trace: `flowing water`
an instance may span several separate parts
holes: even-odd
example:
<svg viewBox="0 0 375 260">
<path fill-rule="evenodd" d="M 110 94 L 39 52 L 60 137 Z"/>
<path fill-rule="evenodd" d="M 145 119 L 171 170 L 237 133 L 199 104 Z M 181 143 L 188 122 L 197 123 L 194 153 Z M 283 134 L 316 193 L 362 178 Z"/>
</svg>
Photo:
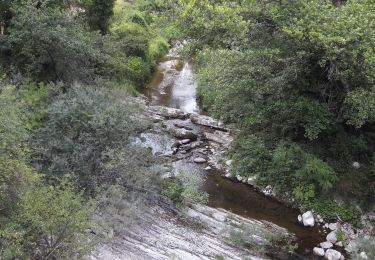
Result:
<svg viewBox="0 0 375 260">
<path fill-rule="evenodd" d="M 296 236 L 299 247 L 297 253 L 312 259 L 311 249 L 320 242 L 325 241 L 324 236 L 317 227 L 313 228 L 307 228 L 302 226 L 298 223 L 297 218 L 299 211 L 288 207 L 281 203 L 271 198 L 267 197 L 248 185 L 235 182 L 226 178 L 221 177 L 219 172 L 204 170 L 204 165 L 197 165 L 190 162 L 180 161 L 175 163 L 175 168 L 183 168 L 184 171 L 191 172 L 199 172 L 204 176 L 205 182 L 202 189 L 209 194 L 209 206 L 217 208 L 222 208 L 247 218 L 268 221 L 285 228 Z M 178 108 L 188 113 L 200 113 L 199 107 L 196 101 L 196 94 L 197 84 L 190 62 L 184 62 L 175 57 L 168 57 L 160 63 L 156 70 L 152 79 L 143 93 L 148 97 L 151 105 L 157 105 Z"/>
</svg>

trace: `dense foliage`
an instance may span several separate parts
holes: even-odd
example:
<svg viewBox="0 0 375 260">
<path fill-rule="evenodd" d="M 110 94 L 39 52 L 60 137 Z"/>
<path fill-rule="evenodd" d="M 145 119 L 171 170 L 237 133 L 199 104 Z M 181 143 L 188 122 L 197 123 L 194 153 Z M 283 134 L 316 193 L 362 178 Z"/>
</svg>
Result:
<svg viewBox="0 0 375 260">
<path fill-rule="evenodd" d="M 0 202 L 0 259 L 81 259 L 90 252 L 97 243 L 114 233 L 119 234 L 139 215 L 143 205 L 152 197 L 159 196 L 157 159 L 152 156 L 150 151 L 132 146 L 129 137 L 146 127 L 142 108 L 131 95 L 148 79 L 158 59 L 164 55 L 168 48 L 167 42 L 154 31 L 136 5 L 121 1 L 81 0 L 60 1 L 54 0 L 19 0 L 15 1 L 0 1 Z"/>
<path fill-rule="evenodd" d="M 173 7 L 167 0 L 163 5 L 167 14 L 160 19 L 160 24 L 168 21 L 171 26 L 166 30 L 172 38 L 189 40 L 184 50 L 186 55 L 194 57 L 199 79 L 199 97 L 204 108 L 229 123 L 234 123 L 241 129 L 231 153 L 234 160 L 233 174 L 256 177 L 259 185 L 271 184 L 279 194 L 291 196 L 304 206 L 324 213 L 328 217 L 338 214 L 352 222 L 359 223 L 359 213 L 351 205 L 332 202 L 332 195 L 347 203 L 358 203 L 365 209 L 371 208 L 375 194 L 375 177 L 373 173 L 374 135 L 374 110 L 373 105 L 375 65 L 374 24 L 375 5 L 373 1 L 363 0 L 339 1 L 324 0 L 292 1 L 263 1 L 247 0 L 225 1 L 173 1 Z"/>
</svg>

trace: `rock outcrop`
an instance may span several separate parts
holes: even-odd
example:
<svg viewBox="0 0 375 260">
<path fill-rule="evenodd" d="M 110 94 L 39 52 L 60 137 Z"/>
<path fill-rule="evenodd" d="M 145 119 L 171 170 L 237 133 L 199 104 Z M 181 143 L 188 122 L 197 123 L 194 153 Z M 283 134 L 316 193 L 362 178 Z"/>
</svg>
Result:
<svg viewBox="0 0 375 260">
<path fill-rule="evenodd" d="M 166 204 L 163 206 L 152 206 L 142 215 L 140 220 L 135 224 L 126 229 L 122 235 L 114 241 L 99 248 L 97 253 L 90 258 L 96 260 L 105 260 L 109 259 L 120 260 L 142 260 L 147 259 L 151 260 L 184 259 L 194 260 L 207 259 L 217 259 L 219 256 L 225 259 L 245 259 L 259 260 L 268 258 L 260 256 L 257 250 L 252 251 L 252 249 L 240 248 L 229 240 L 231 230 L 235 230 L 239 227 L 249 226 L 253 232 L 250 239 L 256 244 L 260 246 L 266 244 L 266 235 L 271 233 L 289 236 L 286 230 L 270 223 L 246 219 L 227 211 L 220 209 L 216 209 L 200 205 L 192 205 L 185 211 L 187 222 L 181 221 L 181 217 L 175 213 L 170 209 L 170 205 Z M 199 228 L 191 228 L 199 224 Z"/>
</svg>

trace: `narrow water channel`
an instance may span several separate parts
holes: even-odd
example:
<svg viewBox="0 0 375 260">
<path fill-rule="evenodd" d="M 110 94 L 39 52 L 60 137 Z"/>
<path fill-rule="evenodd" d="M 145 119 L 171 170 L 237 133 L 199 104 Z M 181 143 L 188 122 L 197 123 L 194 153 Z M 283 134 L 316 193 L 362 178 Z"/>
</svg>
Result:
<svg viewBox="0 0 375 260">
<path fill-rule="evenodd" d="M 311 249 L 324 240 L 324 235 L 320 233 L 318 228 L 307 228 L 302 226 L 298 223 L 297 218 L 299 211 L 285 206 L 285 205 L 260 193 L 248 185 L 234 182 L 221 176 L 219 172 L 211 171 L 205 171 L 203 166 L 185 162 L 180 162 L 178 167 L 183 167 L 185 171 L 200 171 L 205 178 L 205 182 L 202 188 L 209 194 L 209 206 L 217 208 L 222 208 L 242 216 L 253 219 L 268 221 L 285 228 L 296 236 L 299 247 L 297 253 L 308 258 L 305 259 L 312 259 Z M 188 113 L 200 113 L 199 107 L 196 101 L 196 95 L 197 83 L 191 65 L 187 62 L 183 62 L 175 57 L 168 57 L 159 64 L 159 65 L 143 94 L 147 96 L 151 105 L 157 105 L 178 108 Z"/>
</svg>

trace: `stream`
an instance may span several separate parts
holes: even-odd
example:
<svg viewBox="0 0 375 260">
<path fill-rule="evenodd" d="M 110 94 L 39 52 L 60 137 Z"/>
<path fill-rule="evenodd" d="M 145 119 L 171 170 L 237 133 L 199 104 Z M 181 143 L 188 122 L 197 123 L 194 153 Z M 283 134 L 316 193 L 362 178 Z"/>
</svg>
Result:
<svg viewBox="0 0 375 260">
<path fill-rule="evenodd" d="M 241 183 L 222 177 L 223 173 L 217 170 L 205 170 L 208 164 L 195 164 L 188 155 L 185 159 L 177 160 L 173 163 L 176 171 L 182 169 L 188 173 L 193 172 L 204 176 L 204 182 L 202 189 L 209 194 L 209 199 L 208 206 L 215 208 L 221 208 L 239 215 L 248 219 L 252 219 L 271 222 L 286 229 L 291 233 L 295 235 L 298 246 L 297 253 L 307 259 L 313 258 L 312 253 L 312 248 L 321 242 L 325 240 L 325 235 L 320 231 L 318 227 L 310 228 L 304 227 L 298 223 L 297 217 L 300 213 L 298 210 L 290 208 L 272 198 L 266 196 L 256 190 L 249 185 Z M 168 56 L 160 62 L 150 82 L 144 90 L 143 94 L 148 98 L 150 105 L 170 107 L 179 109 L 186 113 L 201 113 L 200 109 L 196 101 L 196 91 L 198 83 L 195 78 L 192 66 L 188 61 L 181 61 L 178 57 Z M 170 144 L 165 144 L 162 137 L 150 134 L 145 134 L 141 142 L 144 142 L 156 152 L 162 153 L 169 148 L 170 150 Z M 198 126 L 194 125 L 188 120 L 175 120 L 190 127 L 195 131 L 199 131 Z"/>
</svg>

